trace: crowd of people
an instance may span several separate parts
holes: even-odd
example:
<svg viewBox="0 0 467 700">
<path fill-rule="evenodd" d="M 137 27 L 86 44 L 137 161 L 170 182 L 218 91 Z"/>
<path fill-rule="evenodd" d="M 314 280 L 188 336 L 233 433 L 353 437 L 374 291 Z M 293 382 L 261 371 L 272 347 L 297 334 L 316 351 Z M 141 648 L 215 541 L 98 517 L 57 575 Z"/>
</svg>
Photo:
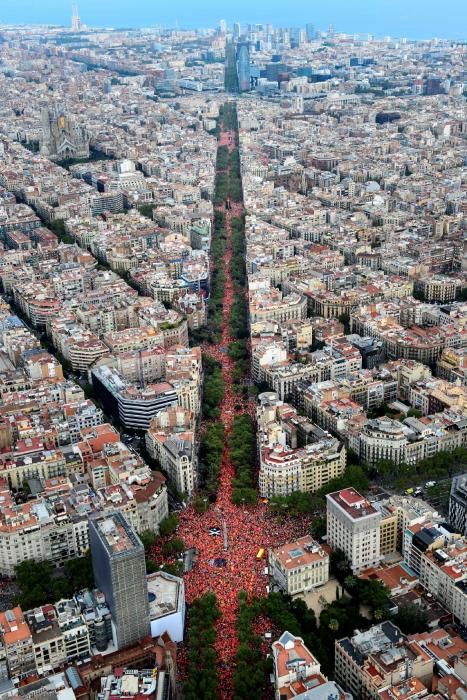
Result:
<svg viewBox="0 0 467 700">
<path fill-rule="evenodd" d="M 224 380 L 224 391 L 220 419 L 224 423 L 226 440 L 222 458 L 219 488 L 216 501 L 205 513 L 199 515 L 191 505 L 181 514 L 178 536 L 182 538 L 187 548 L 194 547 L 198 553 L 195 567 L 184 576 L 187 604 L 209 590 L 216 594 L 221 615 L 217 623 L 217 635 L 216 650 L 218 655 L 220 679 L 219 693 L 221 698 L 232 698 L 232 676 L 238 642 L 235 627 L 238 608 L 237 594 L 241 589 L 253 597 L 267 595 L 268 577 L 265 573 L 267 548 L 278 545 L 306 533 L 306 520 L 279 519 L 268 512 L 267 504 L 260 502 L 254 506 L 237 506 L 231 503 L 232 484 L 234 470 L 229 454 L 228 439 L 234 416 L 247 411 L 254 416 L 255 406 L 253 401 L 246 402 L 234 392 L 232 377 L 234 364 L 227 352 L 228 346 L 234 339 L 230 336 L 229 319 L 234 296 L 234 286 L 230 271 L 232 224 L 232 218 L 242 216 L 243 208 L 241 203 L 232 202 L 225 212 L 226 239 L 225 262 L 225 281 L 222 340 L 220 344 L 206 346 L 205 350 L 221 364 Z M 220 145 L 227 145 L 230 150 L 234 147 L 235 139 L 233 132 L 221 132 Z M 214 560 L 225 559 L 225 566 L 217 566 Z M 221 533 L 213 536 L 209 531 L 217 527 Z M 257 557 L 261 549 L 265 554 Z"/>
</svg>

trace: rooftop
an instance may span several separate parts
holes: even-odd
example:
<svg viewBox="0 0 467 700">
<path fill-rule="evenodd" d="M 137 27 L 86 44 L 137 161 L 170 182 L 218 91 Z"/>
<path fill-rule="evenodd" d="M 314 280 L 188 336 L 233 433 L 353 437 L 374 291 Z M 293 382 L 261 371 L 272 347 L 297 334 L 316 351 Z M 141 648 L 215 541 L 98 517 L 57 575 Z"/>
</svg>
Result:
<svg viewBox="0 0 467 700">
<path fill-rule="evenodd" d="M 156 572 L 147 576 L 147 582 L 149 601 L 150 619 L 154 620 L 177 612 L 180 602 L 180 596 L 183 595 L 183 580 L 164 572 Z"/>
<path fill-rule="evenodd" d="M 111 554 L 117 555 L 122 553 L 129 552 L 142 547 L 141 543 L 136 534 L 124 518 L 120 513 L 113 513 L 104 515 L 92 520 L 96 529 L 99 534 L 102 541 Z"/>
<path fill-rule="evenodd" d="M 354 489 L 352 488 L 347 488 L 327 495 L 327 499 L 334 502 L 336 504 L 353 520 L 358 520 L 368 516 L 378 514 L 378 512 L 369 501 Z"/>
<path fill-rule="evenodd" d="M 322 561 L 328 556 L 318 543 L 309 536 L 305 536 L 297 540 L 283 545 L 277 548 L 272 550 L 273 555 L 280 561 L 284 568 L 291 569 L 310 564 L 317 561 Z"/>
</svg>

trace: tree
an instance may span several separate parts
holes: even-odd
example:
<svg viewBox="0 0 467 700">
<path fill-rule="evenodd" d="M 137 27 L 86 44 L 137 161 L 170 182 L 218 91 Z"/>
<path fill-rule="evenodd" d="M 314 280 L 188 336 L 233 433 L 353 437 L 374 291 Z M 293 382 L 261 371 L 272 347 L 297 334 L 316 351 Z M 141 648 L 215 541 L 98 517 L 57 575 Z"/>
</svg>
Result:
<svg viewBox="0 0 467 700">
<path fill-rule="evenodd" d="M 139 207 L 138 208 L 138 212 L 139 210 L 140 214 L 152 220 L 153 218 L 153 205 L 149 204 L 144 204 Z"/>
<path fill-rule="evenodd" d="M 350 318 L 348 314 L 344 313 L 338 316 L 338 321 L 344 325 L 344 331 L 346 335 L 350 333 Z"/>
<path fill-rule="evenodd" d="M 50 229 L 56 234 L 61 243 L 71 244 L 75 242 L 73 237 L 67 234 L 65 227 L 65 221 L 62 219 L 56 219 L 50 223 Z"/>
<path fill-rule="evenodd" d="M 334 633 L 338 631 L 339 627 L 339 621 L 335 618 L 331 618 L 328 625 L 330 630 L 334 632 Z"/>
<path fill-rule="evenodd" d="M 89 548 L 85 556 L 80 558 L 71 559 L 65 562 L 64 568 L 65 572 L 65 578 L 68 584 L 68 588 L 72 593 L 87 588 L 93 588 L 95 584 L 94 579 L 92 563 L 91 551 Z"/>
<path fill-rule="evenodd" d="M 207 593 L 194 601 L 189 610 L 187 636 L 187 645 L 188 661 L 187 676 L 184 686 L 184 697 L 195 700 L 202 697 L 208 700 L 215 700 L 218 696 L 218 678 L 217 657 L 213 647 L 217 637 L 214 625 L 220 614 L 215 595 L 211 593 Z"/>
<path fill-rule="evenodd" d="M 178 518 L 176 514 L 172 513 L 162 520 L 159 526 L 160 535 L 164 537 L 173 534 L 176 530 L 178 526 Z"/>
<path fill-rule="evenodd" d="M 357 586 L 357 581 L 356 577 L 352 575 L 347 575 L 342 583 L 347 591 L 351 592 L 355 590 Z"/>
<path fill-rule="evenodd" d="M 326 535 L 327 529 L 327 521 L 325 517 L 318 517 L 313 520 L 311 526 L 311 531 L 314 538 L 319 541 Z"/>
<path fill-rule="evenodd" d="M 234 686 L 234 698 L 247 700 L 261 695 L 265 680 L 265 666 L 261 650 L 261 638 L 253 632 L 253 624 L 259 612 L 258 601 L 254 600 L 249 604 L 246 592 L 242 591 L 238 594 L 239 606 L 236 625 L 239 642 L 237 652 L 233 682 Z"/>
<path fill-rule="evenodd" d="M 139 535 L 142 542 L 146 551 L 151 549 L 155 545 L 157 538 L 156 533 L 152 530 L 146 529 Z"/>
<path fill-rule="evenodd" d="M 208 508 L 208 499 L 201 496 L 199 496 L 195 498 L 194 502 L 194 506 L 195 510 L 198 514 L 202 514 L 205 513 Z"/>
<path fill-rule="evenodd" d="M 20 592 L 18 601 L 22 608 L 26 610 L 31 608 L 40 606 L 48 602 L 56 602 L 50 600 L 53 585 L 52 578 L 53 568 L 50 562 L 44 561 L 27 560 L 20 563 L 15 569 L 15 574 Z"/>
<path fill-rule="evenodd" d="M 94 588 L 94 582 L 90 550 L 85 557 L 68 560 L 64 566 L 64 575 L 59 575 L 50 562 L 31 560 L 24 561 L 15 568 L 15 574 L 20 592 L 17 601 L 25 610 L 43 605 L 47 603 L 54 603 L 61 599 L 70 597 L 83 588 Z"/>
<path fill-rule="evenodd" d="M 344 551 L 337 548 L 331 552 L 330 559 L 330 568 L 333 575 L 343 584 L 347 576 L 351 576 L 351 572 L 350 563 L 347 556 Z"/>
<path fill-rule="evenodd" d="M 421 633 L 427 631 L 429 628 L 429 620 L 426 611 L 421 607 L 417 605 L 404 604 L 399 606 L 398 611 L 392 618 L 393 623 L 406 635 Z"/>
</svg>

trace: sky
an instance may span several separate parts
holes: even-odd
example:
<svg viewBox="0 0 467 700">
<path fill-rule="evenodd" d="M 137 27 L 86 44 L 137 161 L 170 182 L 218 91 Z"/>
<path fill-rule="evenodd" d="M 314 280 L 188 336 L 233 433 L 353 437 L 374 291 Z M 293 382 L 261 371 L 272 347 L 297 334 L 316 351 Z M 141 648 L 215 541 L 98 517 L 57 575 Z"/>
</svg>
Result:
<svg viewBox="0 0 467 700">
<path fill-rule="evenodd" d="M 270 22 L 276 26 L 303 26 L 309 21 L 319 29 L 326 29 L 331 23 L 338 32 L 366 32 L 381 36 L 389 35 L 417 39 L 437 37 L 459 39 L 467 39 L 467 0 L 328 0 L 317 2 L 310 0 L 232 0 L 226 3 L 221 0 L 170 0 L 166 3 L 159 0 L 76 0 L 82 21 L 90 26 L 125 27 L 153 26 L 158 25 L 185 28 L 217 26 L 220 19 L 226 19 L 230 25 L 235 21 L 246 23 Z M 72 2 L 65 0 L 0 0 L 0 23 L 33 23 L 70 24 Z"/>
</svg>

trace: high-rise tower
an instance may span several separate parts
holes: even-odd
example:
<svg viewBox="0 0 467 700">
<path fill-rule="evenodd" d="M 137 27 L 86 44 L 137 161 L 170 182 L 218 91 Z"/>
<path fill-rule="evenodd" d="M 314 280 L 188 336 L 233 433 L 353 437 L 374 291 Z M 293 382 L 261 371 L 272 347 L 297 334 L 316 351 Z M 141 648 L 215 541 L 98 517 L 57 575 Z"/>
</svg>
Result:
<svg viewBox="0 0 467 700">
<path fill-rule="evenodd" d="M 240 92 L 244 92 L 250 90 L 251 86 L 250 81 L 251 77 L 250 72 L 250 63 L 249 44 L 246 42 L 237 44 L 237 64 L 238 86 Z"/>
<path fill-rule="evenodd" d="M 72 15 L 71 28 L 73 32 L 79 32 L 82 30 L 82 26 L 79 14 L 77 5 L 73 5 L 72 8 Z"/>
<path fill-rule="evenodd" d="M 104 593 L 112 615 L 112 624 L 116 645 L 120 648 L 131 645 L 150 634 L 150 622 L 144 547 L 138 535 L 119 512 L 101 514 L 89 519 L 89 534 L 93 569 L 96 586 Z"/>
</svg>

